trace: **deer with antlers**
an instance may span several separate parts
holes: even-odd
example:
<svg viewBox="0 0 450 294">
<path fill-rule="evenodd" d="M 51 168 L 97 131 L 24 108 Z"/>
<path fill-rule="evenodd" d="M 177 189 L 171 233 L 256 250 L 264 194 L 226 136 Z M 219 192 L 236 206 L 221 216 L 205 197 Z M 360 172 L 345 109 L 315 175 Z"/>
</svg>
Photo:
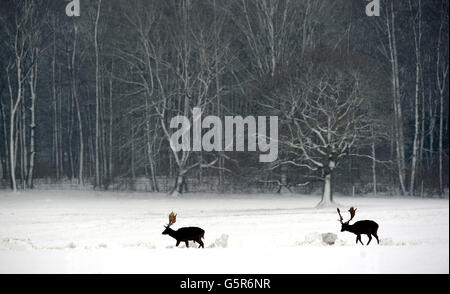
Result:
<svg viewBox="0 0 450 294">
<path fill-rule="evenodd" d="M 340 218 L 340 222 L 342 225 L 341 232 L 347 231 L 353 233 L 357 235 L 356 244 L 359 242 L 364 245 L 361 240 L 361 234 L 365 234 L 370 238 L 367 244 L 368 246 L 372 239 L 372 235 L 374 236 L 379 244 L 379 240 L 377 234 L 377 232 L 379 225 L 375 222 L 371 220 L 364 220 L 358 221 L 351 225 L 348 223 L 353 219 L 354 215 L 355 217 L 356 209 L 352 207 L 349 210 L 351 218 L 347 222 L 343 222 L 343 218 L 340 212 L 339 208 L 336 208 Z"/>
<path fill-rule="evenodd" d="M 177 230 L 173 230 L 170 226 L 176 222 L 176 217 L 177 215 L 172 212 L 169 215 L 169 225 L 165 226 L 165 230 L 161 233 L 164 235 L 168 235 L 177 240 L 176 246 L 178 246 L 181 242 L 185 242 L 187 248 L 189 248 L 188 240 L 191 240 L 200 244 L 199 247 L 204 248 L 204 244 L 201 239 L 204 238 L 205 231 L 203 229 L 196 227 L 184 227 Z"/>
</svg>

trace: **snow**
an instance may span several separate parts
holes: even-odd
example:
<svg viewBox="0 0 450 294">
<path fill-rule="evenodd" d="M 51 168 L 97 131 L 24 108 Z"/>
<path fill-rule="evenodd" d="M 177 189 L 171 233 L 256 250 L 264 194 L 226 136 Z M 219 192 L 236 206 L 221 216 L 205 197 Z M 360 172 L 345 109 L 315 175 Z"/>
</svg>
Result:
<svg viewBox="0 0 450 294">
<path fill-rule="evenodd" d="M 353 206 L 358 209 L 354 221 L 371 218 L 379 224 L 380 246 L 373 239 L 369 246 L 355 245 L 355 235 L 341 231 L 335 207 L 316 209 L 321 196 L 301 195 L 274 195 L 258 194 L 243 195 L 188 194 L 173 198 L 164 194 L 85 191 L 30 191 L 15 193 L 0 190 L 0 273 L 220 273 L 236 274 L 243 273 L 265 274 L 292 273 L 347 273 L 351 274 L 380 273 L 404 274 L 411 273 L 449 273 L 449 199 L 426 199 L 399 197 L 382 198 L 368 197 L 335 197 L 341 208 L 345 220 L 348 216 L 348 207 Z M 175 248 L 175 239 L 161 234 L 172 210 L 177 214 L 177 222 L 173 225 L 174 229 L 184 226 L 199 226 L 205 230 L 205 249 L 197 249 L 198 244 L 185 248 L 184 243 Z M 336 234 L 337 238 L 333 246 L 323 242 L 322 235 L 328 233 Z M 368 240 L 365 234 L 362 239 L 365 244 Z"/>
</svg>

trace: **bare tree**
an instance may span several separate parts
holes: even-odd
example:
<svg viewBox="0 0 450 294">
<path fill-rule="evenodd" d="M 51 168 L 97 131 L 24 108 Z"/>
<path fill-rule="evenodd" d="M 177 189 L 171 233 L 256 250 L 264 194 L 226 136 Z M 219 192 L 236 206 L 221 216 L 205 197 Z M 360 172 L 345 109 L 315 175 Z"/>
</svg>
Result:
<svg viewBox="0 0 450 294">
<path fill-rule="evenodd" d="M 350 57 L 342 56 L 329 57 L 335 53 L 327 52 L 313 53 L 308 62 L 306 56 L 302 61 L 302 65 L 293 71 L 279 77 L 273 83 L 276 89 L 263 105 L 281 117 L 282 130 L 280 134 L 280 144 L 284 146 L 286 154 L 286 158 L 280 158 L 272 168 L 282 165 L 289 165 L 314 171 L 319 171 L 324 182 L 322 199 L 318 207 L 333 205 L 333 181 L 334 173 L 343 158 L 352 154 L 352 147 L 364 138 L 370 137 L 370 133 L 374 123 L 371 118 L 370 109 L 367 105 L 370 98 L 373 94 L 366 78 L 366 74 L 359 63 L 364 61 L 353 56 L 354 61 L 350 61 Z M 365 156 L 371 159 L 370 154 Z"/>
<path fill-rule="evenodd" d="M 448 30 L 448 5 L 448 1 L 442 1 L 441 17 L 440 22 L 439 33 L 439 37 L 437 46 L 436 77 L 439 94 L 439 104 L 440 108 L 439 117 L 439 162 L 439 194 L 442 198 L 443 194 L 443 144 L 444 122 L 444 94 L 448 81 L 447 82 L 449 68 L 448 57 L 448 49 L 444 51 L 442 46 L 448 42 L 448 31 L 447 34 L 447 40 L 444 39 L 444 29 L 447 28 Z"/>
<path fill-rule="evenodd" d="M 77 74 L 78 73 L 77 66 L 77 55 L 78 47 L 77 49 L 78 33 L 78 26 L 74 21 L 73 26 L 73 41 L 71 61 L 71 86 L 72 94 L 75 104 L 77 116 L 78 123 L 79 137 L 79 155 L 78 162 L 79 160 L 78 177 L 78 182 L 81 187 L 84 183 L 83 179 L 84 175 L 83 171 L 84 169 L 84 143 L 83 122 L 82 120 L 80 103 L 78 95 Z"/>
<path fill-rule="evenodd" d="M 118 48 L 118 55 L 120 59 L 130 65 L 134 72 L 129 78 L 118 78 L 123 82 L 136 88 L 135 94 L 144 95 L 143 120 L 146 131 L 146 151 L 152 176 L 153 186 L 157 188 L 154 149 L 159 148 L 158 139 L 160 132 L 169 144 L 173 133 L 169 125 L 171 116 L 182 115 L 193 118 L 192 108 L 198 108 L 205 110 L 215 97 L 211 90 L 216 75 L 223 72 L 223 66 L 216 67 L 215 61 L 224 53 L 214 49 L 215 34 L 213 30 L 204 28 L 196 18 L 194 4 L 188 0 L 180 2 L 169 3 L 175 12 L 166 19 L 158 15 L 160 8 L 151 5 L 134 2 L 134 12 L 126 17 L 138 41 L 137 50 Z M 185 175 L 195 167 L 210 167 L 218 160 L 212 160 L 209 164 L 199 161 L 191 163 L 191 151 L 172 151 L 172 156 L 177 166 L 177 173 L 171 193 L 175 194 L 182 193 L 186 188 Z M 170 33 L 167 38 L 164 30 L 170 28 Z M 175 59 L 169 58 L 176 55 Z"/>
<path fill-rule="evenodd" d="M 251 80 L 258 80 L 267 75 L 274 77 L 277 71 L 288 65 L 290 61 L 298 50 L 305 50 L 307 46 L 311 46 L 313 42 L 314 29 L 313 28 L 312 15 L 319 10 L 321 1 L 314 1 L 269 0 L 255 1 L 241 0 L 236 2 L 237 10 L 237 14 L 231 13 L 235 24 L 238 26 L 246 40 L 249 53 L 249 62 L 253 69 L 249 71 Z M 284 192 L 287 186 L 287 173 L 285 166 L 281 166 L 280 174 L 281 178 L 279 192 Z M 304 11 L 302 5 L 304 3 L 306 9 Z M 301 43 L 297 40 L 301 36 Z"/>
<path fill-rule="evenodd" d="M 415 58 L 416 70 L 415 88 L 414 111 L 414 129 L 413 148 L 413 152 L 411 162 L 411 172 L 409 190 L 410 195 L 413 196 L 415 191 L 416 172 L 420 141 L 419 137 L 420 133 L 419 109 L 420 105 L 419 99 L 420 95 L 421 61 L 421 53 L 422 31 L 422 4 L 421 0 L 418 1 L 416 10 L 418 11 L 414 13 L 415 8 L 410 0 L 408 2 L 411 15 L 411 24 L 414 37 Z"/>
<path fill-rule="evenodd" d="M 60 158 L 60 137 L 59 135 L 60 131 L 58 122 L 59 112 L 58 104 L 57 85 L 56 77 L 57 73 L 57 40 L 56 36 L 57 30 L 57 20 L 56 16 L 53 16 L 52 28 L 53 30 L 52 56 L 51 66 L 52 68 L 52 78 L 51 82 L 52 88 L 53 115 L 53 130 L 52 134 L 53 136 L 52 153 L 55 165 L 56 173 L 56 180 L 60 180 L 60 165 L 61 167 Z"/>
<path fill-rule="evenodd" d="M 95 130 L 95 186 L 99 188 L 101 184 L 100 173 L 100 115 L 100 98 L 101 100 L 100 93 L 100 68 L 98 36 L 98 30 L 100 15 L 101 6 L 102 0 L 98 0 L 97 4 L 97 12 L 95 22 L 94 33 L 94 37 L 96 72 L 95 76 L 96 84 L 96 107 Z"/>
<path fill-rule="evenodd" d="M 136 35 L 138 45 L 137 50 L 130 50 L 119 48 L 120 59 L 124 60 L 134 68 L 137 80 L 126 81 L 126 83 L 137 88 L 136 94 L 144 93 L 145 100 L 144 107 L 143 123 L 145 126 L 145 146 L 147 162 L 150 169 L 150 177 L 152 186 L 154 190 L 158 191 L 159 189 L 156 177 L 156 167 L 155 152 L 160 150 L 154 150 L 158 144 L 160 134 L 158 126 L 159 121 L 154 119 L 155 115 L 153 105 L 157 99 L 154 94 L 155 86 L 154 70 L 155 65 L 154 46 L 152 42 L 152 37 L 155 31 L 159 29 L 156 24 L 158 9 L 151 4 L 144 4 L 134 0 L 132 7 L 132 15 L 125 14 L 125 15 L 132 30 Z"/>
<path fill-rule="evenodd" d="M 27 175 L 27 185 L 29 188 L 33 188 L 33 173 L 35 162 L 35 156 L 36 152 L 35 145 L 35 139 L 36 117 L 36 99 L 37 97 L 36 92 L 38 73 L 39 73 L 38 68 L 38 61 L 34 61 L 34 64 L 30 72 L 29 81 L 30 90 L 31 98 L 30 96 L 31 101 L 30 112 L 31 112 L 30 131 L 30 150 L 29 169 Z M 39 46 L 38 48 L 32 49 L 31 59 L 38 58 L 39 52 Z"/>
<path fill-rule="evenodd" d="M 4 162 L 2 159 L 2 167 L 3 165 L 2 172 L 3 170 L 2 178 L 5 179 L 8 177 L 10 178 L 9 174 L 10 174 L 9 170 L 10 166 L 9 161 L 9 159 L 10 161 L 8 149 L 9 150 L 7 129 L 8 125 L 8 121 L 6 116 L 5 105 L 3 101 L 3 95 L 0 100 L 1 113 L 2 119 L 2 126 L 4 154 L 5 155 Z"/>
<path fill-rule="evenodd" d="M 25 143 L 23 139 L 25 135 L 23 128 L 16 128 L 16 120 L 19 113 L 19 108 L 23 104 L 26 79 L 32 71 L 35 75 L 35 64 L 29 62 L 29 56 L 36 53 L 30 43 L 33 31 L 29 29 L 30 23 L 32 22 L 36 7 L 33 1 L 24 0 L 14 3 L 14 14 L 10 23 L 5 17 L 1 19 L 8 36 L 8 44 L 12 57 L 6 68 L 7 81 L 10 97 L 9 145 L 11 188 L 15 191 L 17 190 L 16 175 L 17 145 L 17 140 L 20 136 L 23 145 L 22 154 L 24 156 Z M 23 175 L 24 172 L 23 168 L 25 163 L 23 157 L 21 161 L 23 165 L 21 171 Z M 25 114 L 21 114 L 23 127 L 25 127 L 23 120 Z M 21 177 L 24 181 L 24 176 Z"/>
<path fill-rule="evenodd" d="M 197 21 L 198 15 L 194 14 L 195 8 L 193 4 L 190 0 L 184 0 L 177 9 L 175 25 L 180 26 L 174 28 L 172 40 L 176 56 L 178 57 L 174 64 L 166 63 L 175 75 L 177 79 L 175 91 L 180 94 L 172 96 L 177 100 L 173 101 L 169 101 L 167 94 L 162 95 L 163 100 L 157 105 L 155 109 L 159 116 L 163 132 L 170 143 L 172 132 L 168 126 L 167 118 L 168 110 L 177 115 L 182 115 L 195 121 L 201 119 L 192 110 L 196 108 L 202 111 L 206 110 L 206 106 L 215 99 L 210 90 L 215 79 L 215 75 L 221 73 L 214 69 L 214 65 L 218 51 L 214 49 L 214 31 L 209 28 L 205 29 L 201 22 Z M 173 156 L 178 168 L 174 185 L 171 194 L 181 194 L 186 188 L 185 177 L 189 171 L 198 166 L 205 168 L 213 166 L 219 160 L 216 158 L 207 163 L 200 161 L 192 163 L 189 162 L 192 152 L 187 150 L 179 151 L 172 149 Z M 163 86 L 159 70 L 156 70 L 157 79 L 160 90 Z M 201 143 L 201 138 L 193 138 L 193 144 Z M 175 105 L 175 109 L 167 108 L 171 105 Z"/>
<path fill-rule="evenodd" d="M 397 172 L 399 178 L 399 182 L 402 195 L 407 195 L 406 181 L 405 141 L 403 124 L 404 123 L 401 99 L 400 70 L 399 67 L 397 41 L 397 30 L 395 1 L 391 1 L 384 6 L 383 12 L 381 17 L 375 19 L 374 24 L 380 36 L 379 42 L 379 48 L 383 55 L 389 60 L 391 67 L 392 93 L 394 113 L 393 114 L 394 122 L 393 126 L 394 130 L 394 138 L 396 154 Z M 387 45 L 385 44 L 387 40 Z"/>
</svg>

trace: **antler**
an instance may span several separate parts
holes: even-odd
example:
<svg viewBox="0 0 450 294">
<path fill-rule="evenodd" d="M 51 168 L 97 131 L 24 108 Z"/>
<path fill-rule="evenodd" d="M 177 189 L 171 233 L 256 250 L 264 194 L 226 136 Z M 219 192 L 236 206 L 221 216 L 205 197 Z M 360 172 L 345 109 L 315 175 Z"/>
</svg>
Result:
<svg viewBox="0 0 450 294">
<path fill-rule="evenodd" d="M 169 215 L 169 224 L 166 226 L 169 227 L 176 222 L 176 216 L 178 215 L 173 213 L 175 212 L 171 212 Z"/>
<path fill-rule="evenodd" d="M 339 208 L 337 208 L 337 211 L 339 215 L 340 219 L 339 221 L 340 221 L 342 225 L 343 218 L 340 212 Z"/>
<path fill-rule="evenodd" d="M 348 210 L 350 213 L 351 218 L 350 216 L 350 219 L 345 223 L 349 223 L 354 217 L 356 212 L 356 208 L 352 207 Z M 339 208 L 337 208 L 337 211 L 339 215 L 340 219 L 339 221 L 342 223 L 343 223 L 343 218 L 340 212 Z"/>
<path fill-rule="evenodd" d="M 349 209 L 349 210 L 351 217 L 348 222 L 350 222 L 353 218 L 354 217 L 356 212 L 356 208 L 352 207 Z"/>
</svg>

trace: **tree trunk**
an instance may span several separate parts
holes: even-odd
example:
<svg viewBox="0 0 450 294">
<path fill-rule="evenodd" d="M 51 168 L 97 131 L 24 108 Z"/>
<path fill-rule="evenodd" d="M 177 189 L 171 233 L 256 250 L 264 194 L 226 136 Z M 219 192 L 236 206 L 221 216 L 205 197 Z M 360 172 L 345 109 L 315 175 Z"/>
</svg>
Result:
<svg viewBox="0 0 450 294">
<path fill-rule="evenodd" d="M 33 173 L 34 169 L 35 149 L 35 130 L 36 126 L 35 117 L 36 90 L 37 83 L 38 65 L 37 60 L 30 73 L 29 83 L 30 87 L 31 99 L 31 105 L 30 109 L 31 113 L 30 132 L 30 152 L 29 167 L 28 176 L 27 181 L 28 179 L 28 184 L 27 184 L 29 188 L 33 188 Z M 36 51 L 36 56 L 38 53 Z"/>
<path fill-rule="evenodd" d="M 63 151 L 63 119 L 62 121 L 63 113 L 63 91 L 61 86 L 60 86 L 58 90 L 57 96 L 58 108 L 58 144 L 57 149 L 58 147 L 59 165 L 59 173 L 60 177 L 63 177 L 64 173 L 65 161 L 65 155 Z M 62 66 L 60 66 L 59 69 L 59 85 L 63 84 L 62 79 Z"/>
<path fill-rule="evenodd" d="M 135 137 L 134 132 L 134 125 L 132 121 L 131 124 L 131 155 L 130 153 L 131 161 L 131 171 L 132 181 L 134 182 L 136 177 L 135 168 L 135 154 L 134 137 Z"/>
<path fill-rule="evenodd" d="M 414 126 L 415 132 L 414 130 L 413 146 L 413 150 L 411 166 L 410 186 L 409 190 L 410 196 L 414 196 L 415 184 L 416 172 L 419 144 L 419 128 L 420 130 L 419 121 L 419 90 L 418 79 L 419 79 L 418 75 L 420 74 L 419 66 L 417 63 L 416 74 L 417 74 L 416 81 L 415 105 L 415 115 Z"/>
<path fill-rule="evenodd" d="M 150 174 L 152 185 L 153 192 L 154 191 L 159 192 L 159 188 L 156 176 L 156 170 L 154 162 L 152 161 L 150 164 L 150 170 L 151 176 Z"/>
<path fill-rule="evenodd" d="M 93 133 L 89 131 L 88 133 L 88 146 L 87 144 L 88 149 L 89 161 L 88 159 L 89 167 L 89 178 L 95 177 L 95 164 L 94 166 L 95 160 L 95 143 L 92 134 Z M 89 107 L 85 105 L 85 112 L 87 116 L 88 124 L 88 130 L 89 130 L 91 129 L 93 124 L 96 124 L 93 122 L 94 118 L 90 117 L 92 116 L 91 112 L 89 112 Z"/>
<path fill-rule="evenodd" d="M 421 28 L 421 0 L 418 0 L 418 12 L 417 16 L 418 28 L 416 29 L 415 17 L 412 14 L 412 23 L 414 36 L 416 64 L 415 94 L 414 105 L 414 127 L 413 150 L 411 168 L 410 185 L 409 190 L 410 196 L 414 196 L 415 187 L 415 183 L 417 163 L 419 148 L 419 131 L 420 127 L 419 116 L 419 103 L 420 87 L 421 65 L 421 56 L 420 51 L 421 39 L 422 35 Z M 412 5 L 411 0 L 409 2 L 411 13 L 413 13 L 413 9 Z"/>
<path fill-rule="evenodd" d="M 423 187 L 424 165 L 424 151 L 425 129 L 425 112 L 426 114 L 425 105 L 426 105 L 425 100 L 425 87 L 423 79 L 423 74 L 421 74 L 421 86 L 422 90 L 421 95 L 421 100 L 422 110 L 420 116 L 420 131 L 419 146 L 418 163 L 419 163 L 418 170 L 419 174 L 420 172 L 421 188 L 421 198 L 423 195 Z"/>
<path fill-rule="evenodd" d="M 113 178 L 113 163 L 112 159 L 113 149 L 113 134 L 112 136 L 113 130 L 113 105 L 112 101 L 113 91 L 113 83 L 112 78 L 114 67 L 114 60 L 112 60 L 111 71 L 111 73 L 109 81 L 109 152 L 108 163 L 109 161 L 108 168 L 108 176 L 109 182 L 112 182 Z"/>
<path fill-rule="evenodd" d="M 404 144 L 403 121 L 401 103 L 400 99 L 401 97 L 400 93 L 399 74 L 398 60 L 395 29 L 395 21 L 394 2 L 391 2 L 390 19 L 387 19 L 388 34 L 392 72 L 392 81 L 394 113 L 395 136 L 396 142 L 397 159 L 398 173 L 401 190 L 402 195 L 406 195 L 405 176 L 405 159 Z"/>
<path fill-rule="evenodd" d="M 218 29 L 217 18 L 217 13 L 216 0 L 213 0 L 214 14 L 214 22 L 215 44 L 215 81 L 217 100 L 217 116 L 222 119 L 222 110 L 221 91 L 220 89 L 221 85 L 220 80 L 219 65 L 220 61 L 219 56 L 219 46 L 220 46 L 219 42 L 220 38 Z M 219 167 L 218 174 L 218 189 L 221 193 L 223 191 L 224 179 L 224 160 L 223 156 L 220 156 L 222 153 L 220 150 L 219 154 L 220 157 L 218 163 Z"/>
<path fill-rule="evenodd" d="M 18 108 L 22 98 L 22 73 L 21 68 L 22 64 L 21 60 L 18 56 L 16 59 L 17 89 L 16 101 L 14 101 L 12 87 L 8 70 L 7 71 L 8 84 L 10 96 L 10 134 L 9 143 L 10 165 L 11 187 L 14 192 L 18 191 L 17 190 L 16 175 L 16 156 L 17 138 L 15 128 L 15 119 Z"/>
<path fill-rule="evenodd" d="M 187 186 L 185 176 L 185 171 L 181 170 L 178 174 L 175 180 L 175 184 L 170 193 L 173 196 L 178 196 L 182 194 L 184 193 L 182 192 L 187 192 Z"/>
<path fill-rule="evenodd" d="M 371 148 L 372 156 L 372 169 L 373 187 L 373 192 L 376 197 L 377 194 L 377 184 L 376 165 L 376 155 L 375 140 L 374 129 L 373 124 L 371 128 L 372 136 Z"/>
<path fill-rule="evenodd" d="M 9 154 L 8 142 L 7 129 L 7 120 L 3 102 L 0 98 L 0 104 L 3 124 L 3 139 L 5 154 L 4 171 L 3 175 L 3 179 L 11 178 L 10 177 L 10 170 L 9 159 L 10 161 Z"/>
<path fill-rule="evenodd" d="M 443 91 L 440 91 L 440 111 L 439 132 L 439 162 L 439 196 L 442 198 L 444 194 L 443 187 L 443 140 L 444 116 L 444 95 Z"/>
<path fill-rule="evenodd" d="M 445 89 L 448 83 L 447 79 L 449 68 L 448 60 L 448 56 L 446 57 L 441 50 L 442 41 L 442 35 L 445 27 L 448 27 L 448 16 L 447 12 L 449 8 L 445 8 L 445 3 L 449 1 L 442 1 L 442 9 L 441 22 L 439 30 L 439 36 L 437 49 L 436 75 L 439 94 L 439 104 L 440 109 L 439 112 L 440 116 L 439 123 L 439 144 L 438 148 L 439 164 L 439 196 L 443 197 L 444 193 L 443 188 L 443 142 L 444 120 L 444 97 Z"/>
<path fill-rule="evenodd" d="M 103 164 L 102 169 L 102 175 L 101 177 L 103 184 L 104 189 L 107 190 L 110 183 L 108 176 L 108 163 L 107 140 L 107 126 L 105 123 L 101 123 L 101 147 L 102 153 L 100 157 Z M 106 106 L 105 108 L 106 102 L 106 95 L 103 95 L 103 90 L 104 88 L 103 83 L 103 79 L 101 79 L 102 83 L 100 88 L 102 94 L 100 95 L 101 99 L 101 117 L 100 122 L 105 122 L 106 121 L 105 116 L 106 118 Z M 100 75 L 103 76 L 103 74 Z"/>
<path fill-rule="evenodd" d="M 322 198 L 318 205 L 317 204 L 317 208 L 332 206 L 333 204 L 333 199 L 332 182 L 333 176 L 332 178 L 332 173 L 325 173 L 324 178 L 323 189 Z"/>
<path fill-rule="evenodd" d="M 100 142 L 100 109 L 100 78 L 99 57 L 98 34 L 98 28 L 100 13 L 101 4 L 102 0 L 98 0 L 97 13 L 95 24 L 94 41 L 95 51 L 96 73 L 96 116 L 95 137 L 96 135 L 95 142 L 95 187 L 99 188 L 101 184 L 100 181 L 100 160 L 99 156 Z"/>
<path fill-rule="evenodd" d="M 58 181 L 60 177 L 59 170 L 60 172 L 59 163 L 59 150 L 58 145 L 59 147 L 58 138 L 59 138 L 58 133 L 58 111 L 57 102 L 56 79 L 56 16 L 53 23 L 53 37 L 52 72 L 52 85 L 53 107 L 54 118 L 53 123 L 53 151 L 55 163 L 56 175 L 56 180 Z"/>
<path fill-rule="evenodd" d="M 83 126 L 82 122 L 80 106 L 78 98 L 76 80 L 76 55 L 77 45 L 78 27 L 74 24 L 74 36 L 72 56 L 72 92 L 75 104 L 77 115 L 79 134 L 79 159 L 78 180 L 79 187 L 84 185 L 83 177 L 84 177 L 83 173 L 84 161 L 84 151 L 83 130 Z"/>
<path fill-rule="evenodd" d="M 73 112 L 74 106 L 74 102 L 73 93 L 71 93 L 73 94 L 68 96 L 68 105 L 69 109 L 68 118 L 68 150 L 68 156 L 70 169 L 69 180 L 70 178 L 71 182 L 75 175 L 74 161 L 73 156 L 73 150 L 72 146 L 73 138 L 73 128 L 74 116 Z"/>
<path fill-rule="evenodd" d="M 17 190 L 15 174 L 15 146 L 14 142 L 15 142 L 14 138 L 15 128 L 14 130 L 15 116 L 15 111 L 11 110 L 10 115 L 10 153 L 10 163 L 11 187 L 14 192 L 18 191 Z M 11 103 L 11 109 L 13 109 L 13 105 Z"/>
<path fill-rule="evenodd" d="M 434 130 L 436 123 L 435 109 L 435 104 L 433 100 L 431 92 L 431 88 L 430 87 L 429 94 L 429 111 L 428 109 L 429 115 L 429 131 L 428 129 L 429 137 L 429 148 L 428 152 L 429 156 L 428 164 L 428 168 L 430 171 L 433 165 L 434 157 L 433 152 L 434 154 Z"/>
<path fill-rule="evenodd" d="M 19 130 L 20 138 L 20 143 L 21 167 L 20 171 L 21 175 L 21 181 L 22 189 L 25 189 L 27 184 L 26 179 L 27 179 L 28 165 L 28 152 L 27 148 L 26 131 L 26 117 L 25 102 L 25 98 L 22 98 L 20 117 L 20 132 Z M 23 93 L 24 96 L 26 94 L 24 93 Z M 25 92 L 25 88 L 24 91 Z"/>
<path fill-rule="evenodd" d="M 74 93 L 74 96 L 77 114 L 79 133 L 79 161 L 78 180 L 78 184 L 81 186 L 85 185 L 84 184 L 83 177 L 84 177 L 83 173 L 84 163 L 84 152 L 83 127 L 80 108 L 76 90 L 75 81 L 73 81 L 73 85 L 72 85 Z"/>
</svg>

